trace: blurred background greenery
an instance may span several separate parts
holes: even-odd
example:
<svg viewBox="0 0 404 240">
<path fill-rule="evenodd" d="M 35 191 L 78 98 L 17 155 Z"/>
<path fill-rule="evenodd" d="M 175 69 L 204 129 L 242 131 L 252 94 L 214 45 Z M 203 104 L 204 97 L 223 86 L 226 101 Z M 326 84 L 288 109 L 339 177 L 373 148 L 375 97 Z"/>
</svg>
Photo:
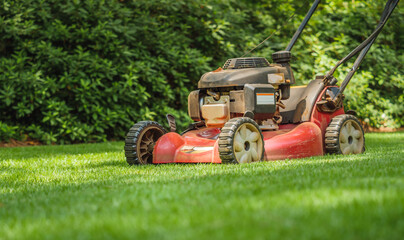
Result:
<svg viewBox="0 0 404 240">
<path fill-rule="evenodd" d="M 232 0 L 173 1 L 169 0 L 89 0 L 83 1 L 41 0 L 1 1 L 0 11 L 0 141 L 35 139 L 47 144 L 103 141 L 113 139 L 122 139 L 131 125 L 139 120 L 155 120 L 165 124 L 165 114 L 169 112 L 176 116 L 180 129 L 185 128 L 190 122 L 187 113 L 187 96 L 190 91 L 197 88 L 197 82 L 202 74 L 222 66 L 226 59 L 238 57 L 259 43 L 274 31 L 285 26 L 249 56 L 265 56 L 269 61 L 273 52 L 284 49 L 313 1 L 295 0 L 266 1 Z M 345 108 L 355 110 L 364 122 L 374 128 L 398 128 L 404 126 L 404 82 L 403 78 L 404 48 L 404 11 L 399 4 L 373 46 L 345 92 Z M 376 0 L 328 0 L 321 3 L 293 50 L 293 66 L 298 84 L 305 84 L 317 75 L 323 75 L 371 33 L 378 22 L 386 1 Z M 341 82 L 353 61 L 341 67 L 335 75 Z M 284 23 L 295 12 L 295 16 L 291 21 Z"/>
</svg>

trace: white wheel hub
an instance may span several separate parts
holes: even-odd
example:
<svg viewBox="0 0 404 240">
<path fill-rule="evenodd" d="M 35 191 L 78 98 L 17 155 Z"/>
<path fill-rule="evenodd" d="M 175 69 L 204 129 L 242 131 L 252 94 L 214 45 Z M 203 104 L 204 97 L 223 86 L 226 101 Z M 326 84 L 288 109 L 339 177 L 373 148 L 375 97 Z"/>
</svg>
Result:
<svg viewBox="0 0 404 240">
<path fill-rule="evenodd" d="M 239 163 L 246 163 L 255 162 L 260 160 L 262 156 L 263 142 L 260 134 L 258 129 L 253 125 L 249 123 L 243 123 L 238 129 L 234 136 L 234 151 L 236 159 Z"/>
<path fill-rule="evenodd" d="M 364 141 L 362 132 L 360 127 L 358 123 L 352 120 L 347 120 L 341 128 L 341 130 L 339 136 L 340 149 L 344 155 L 349 154 L 356 154 L 361 153 L 364 145 Z"/>
</svg>

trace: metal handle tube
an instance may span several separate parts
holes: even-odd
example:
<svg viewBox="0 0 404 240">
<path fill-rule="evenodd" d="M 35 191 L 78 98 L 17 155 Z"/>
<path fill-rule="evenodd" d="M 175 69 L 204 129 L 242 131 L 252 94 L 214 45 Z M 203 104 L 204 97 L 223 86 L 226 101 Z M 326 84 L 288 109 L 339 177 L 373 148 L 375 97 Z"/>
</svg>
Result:
<svg viewBox="0 0 404 240">
<path fill-rule="evenodd" d="M 329 80 L 339 66 L 347 61 L 357 54 L 360 50 L 361 51 L 369 45 L 369 49 L 373 43 L 376 38 L 381 31 L 399 1 L 400 0 L 389 0 L 387 4 L 386 5 L 379 23 L 377 27 L 371 35 L 351 52 L 337 63 L 337 65 L 328 72 L 326 76 L 327 80 L 328 78 Z M 363 58 L 366 54 L 368 50 L 367 50 L 365 54 L 361 57 Z"/>
<path fill-rule="evenodd" d="M 306 15 L 299 27 L 293 36 L 285 50 L 287 51 L 291 51 L 291 50 L 295 44 L 300 35 L 310 19 L 317 7 L 320 2 L 320 0 L 315 0 L 313 4 Z"/>
<path fill-rule="evenodd" d="M 376 38 L 374 38 L 367 46 L 367 47 L 363 49 L 360 53 L 353 66 L 345 78 L 334 97 L 333 96 L 333 100 L 337 99 L 338 98 L 340 94 L 342 94 L 349 82 L 357 70 L 359 66 L 363 60 L 365 56 L 369 50 Z"/>
<path fill-rule="evenodd" d="M 359 67 L 364 58 L 371 47 L 387 21 L 395 8 L 399 1 L 400 0 L 389 0 L 386 5 L 381 17 L 378 25 L 375 31 L 368 38 L 353 51 L 349 54 L 342 60 L 341 60 L 337 66 L 333 68 L 332 75 L 335 70 L 339 65 L 348 60 L 353 56 L 360 50 L 362 50 L 354 63 L 353 66 L 345 78 L 337 92 L 334 97 L 333 100 L 337 99 L 343 92 L 351 79 Z"/>
</svg>

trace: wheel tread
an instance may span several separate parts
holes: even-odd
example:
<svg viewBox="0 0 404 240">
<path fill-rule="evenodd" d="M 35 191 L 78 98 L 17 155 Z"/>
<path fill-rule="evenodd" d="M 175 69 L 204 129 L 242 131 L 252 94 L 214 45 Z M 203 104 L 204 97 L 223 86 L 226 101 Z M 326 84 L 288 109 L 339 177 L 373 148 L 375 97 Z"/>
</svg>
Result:
<svg viewBox="0 0 404 240">
<path fill-rule="evenodd" d="M 222 161 L 222 163 L 238 163 L 235 156 L 233 149 L 233 138 L 236 131 L 239 126 L 245 123 L 249 123 L 254 125 L 258 130 L 260 128 L 259 127 L 257 123 L 253 120 L 249 118 L 244 117 L 240 117 L 238 118 L 234 118 L 229 120 L 223 127 L 219 136 L 218 145 L 219 143 L 219 155 Z M 264 155 L 264 149 L 263 147 L 262 158 Z M 261 132 L 260 130 L 261 137 L 263 140 L 263 137 Z"/>
<path fill-rule="evenodd" d="M 129 165 L 132 165 L 141 164 L 141 162 L 138 157 L 137 154 L 136 150 L 137 144 L 139 140 L 138 137 L 139 137 L 141 132 L 146 128 L 152 126 L 156 126 L 162 130 L 165 134 L 167 132 L 160 124 L 154 121 L 140 121 L 132 126 L 129 130 L 126 136 L 124 148 L 126 160 Z"/>
<path fill-rule="evenodd" d="M 351 120 L 356 121 L 359 125 L 361 129 L 363 135 L 363 129 L 361 124 L 358 119 L 354 116 L 349 114 L 343 114 L 337 116 L 332 119 L 329 125 L 326 129 L 325 136 L 325 140 L 324 140 L 326 152 L 332 154 L 342 154 L 339 144 L 339 138 L 340 130 L 343 125 L 347 120 Z M 365 149 L 365 144 L 363 148 L 363 152 Z M 363 137 L 364 139 L 364 134 Z"/>
</svg>

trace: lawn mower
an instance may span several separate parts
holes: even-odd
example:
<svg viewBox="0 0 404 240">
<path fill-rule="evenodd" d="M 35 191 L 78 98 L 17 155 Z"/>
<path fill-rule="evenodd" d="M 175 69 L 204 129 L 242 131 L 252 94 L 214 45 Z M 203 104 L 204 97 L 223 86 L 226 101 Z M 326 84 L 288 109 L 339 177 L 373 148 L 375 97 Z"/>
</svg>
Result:
<svg viewBox="0 0 404 240">
<path fill-rule="evenodd" d="M 315 0 L 301 24 L 285 49 L 272 54 L 273 65 L 261 57 L 242 57 L 227 60 L 222 68 L 204 74 L 198 83 L 198 89 L 190 93 L 188 99 L 188 114 L 195 121 L 181 134 L 176 133 L 175 118 L 171 115 L 167 115 L 170 128 L 169 133 L 159 123 L 152 121 L 141 121 L 132 126 L 126 136 L 124 149 L 128 164 L 197 163 L 247 163 L 265 160 L 277 160 L 308 157 L 326 154 L 359 154 L 365 152 L 365 141 L 363 128 L 353 111 L 345 111 L 343 106 L 344 90 L 400 0 L 388 0 L 377 27 L 370 36 L 339 62 L 324 76 L 317 76 L 308 85 L 291 87 L 295 80 L 290 64 L 292 48 L 321 0 Z M 337 86 L 337 80 L 333 75 L 338 67 L 360 53 L 341 85 Z"/>
</svg>

